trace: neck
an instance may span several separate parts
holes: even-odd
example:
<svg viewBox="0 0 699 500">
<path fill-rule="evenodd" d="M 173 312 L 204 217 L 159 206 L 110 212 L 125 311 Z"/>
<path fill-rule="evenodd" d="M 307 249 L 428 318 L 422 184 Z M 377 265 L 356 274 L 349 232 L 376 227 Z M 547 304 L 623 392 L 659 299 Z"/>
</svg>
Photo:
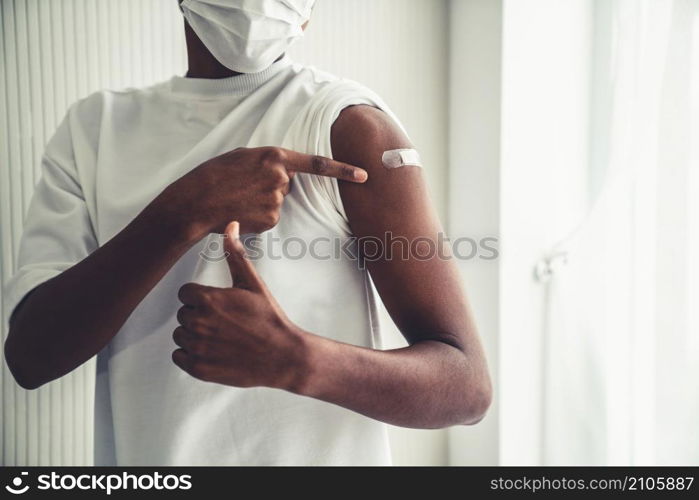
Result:
<svg viewBox="0 0 699 500">
<path fill-rule="evenodd" d="M 185 20 L 185 34 L 188 58 L 188 69 L 186 76 L 192 78 L 201 78 L 214 79 L 230 77 L 241 74 L 222 65 L 208 50 Z"/>
</svg>

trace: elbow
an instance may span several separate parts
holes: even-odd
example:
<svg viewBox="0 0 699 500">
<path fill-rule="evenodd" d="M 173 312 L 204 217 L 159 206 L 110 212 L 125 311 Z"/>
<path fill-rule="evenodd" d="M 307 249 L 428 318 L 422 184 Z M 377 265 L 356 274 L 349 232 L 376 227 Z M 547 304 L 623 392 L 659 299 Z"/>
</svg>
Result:
<svg viewBox="0 0 699 500">
<path fill-rule="evenodd" d="M 475 425 L 484 419 L 488 412 L 492 404 L 493 398 L 493 388 L 487 365 L 484 359 L 476 363 L 470 362 L 471 369 L 467 378 L 467 383 L 463 384 L 465 388 L 462 409 L 462 417 L 460 420 L 460 425 Z M 474 365 L 480 368 L 473 370 Z"/>
<path fill-rule="evenodd" d="M 488 367 L 484 354 L 480 349 L 466 349 L 462 344 L 449 342 L 450 352 L 455 357 L 445 380 L 449 380 L 450 389 L 445 396 L 449 403 L 445 406 L 450 408 L 439 427 L 446 427 L 456 425 L 475 425 L 485 418 L 492 404 L 493 398 L 493 389 Z"/>
<path fill-rule="evenodd" d="M 36 381 L 30 380 L 32 379 L 17 376 L 13 373 L 16 383 L 23 389 L 29 391 L 37 389 L 43 385 L 42 383 Z"/>
<path fill-rule="evenodd" d="M 463 420 L 462 425 L 475 425 L 485 418 L 492 403 L 493 395 L 492 386 L 488 377 L 486 375 L 486 380 L 480 383 L 475 387 L 471 389 L 468 399 L 465 418 Z"/>
<path fill-rule="evenodd" d="M 8 369 L 19 386 L 26 390 L 33 390 L 42 386 L 44 382 L 39 379 L 36 375 L 35 370 L 31 369 L 31 363 L 27 362 L 26 357 L 21 354 L 19 346 L 16 345 L 15 338 L 11 329 L 4 345 L 4 353 L 5 359 Z"/>
</svg>

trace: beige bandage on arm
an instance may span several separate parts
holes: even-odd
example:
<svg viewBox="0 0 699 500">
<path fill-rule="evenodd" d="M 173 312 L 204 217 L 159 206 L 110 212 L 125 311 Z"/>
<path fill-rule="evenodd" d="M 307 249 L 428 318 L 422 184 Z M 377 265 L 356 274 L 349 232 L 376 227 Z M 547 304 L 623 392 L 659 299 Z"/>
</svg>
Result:
<svg viewBox="0 0 699 500">
<path fill-rule="evenodd" d="M 422 167 L 421 161 L 418 152 L 414 149 L 396 149 L 385 151 L 382 156 L 382 163 L 387 168 L 396 168 L 409 165 L 412 166 Z"/>
</svg>

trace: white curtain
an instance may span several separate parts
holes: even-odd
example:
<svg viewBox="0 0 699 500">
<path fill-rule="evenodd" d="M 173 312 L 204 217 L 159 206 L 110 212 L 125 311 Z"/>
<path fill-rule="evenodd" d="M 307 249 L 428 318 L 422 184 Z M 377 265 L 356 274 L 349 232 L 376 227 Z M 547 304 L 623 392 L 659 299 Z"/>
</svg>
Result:
<svg viewBox="0 0 699 500">
<path fill-rule="evenodd" d="M 598 162 L 592 170 L 605 170 L 604 184 L 583 224 L 551 251 L 547 263 L 552 274 L 544 283 L 547 303 L 544 340 L 543 457 L 544 464 L 699 464 L 699 270 L 699 112 L 699 0 L 616 0 L 607 4 L 611 15 L 607 80 L 609 92 L 604 98 L 609 105 L 608 124 L 590 131 L 599 151 L 591 157 Z"/>
</svg>

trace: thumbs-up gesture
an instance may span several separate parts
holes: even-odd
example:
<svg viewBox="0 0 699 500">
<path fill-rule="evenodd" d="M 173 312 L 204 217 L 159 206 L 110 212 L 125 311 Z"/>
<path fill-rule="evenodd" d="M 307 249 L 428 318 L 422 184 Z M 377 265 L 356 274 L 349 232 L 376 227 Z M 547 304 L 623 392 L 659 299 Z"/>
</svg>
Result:
<svg viewBox="0 0 699 500">
<path fill-rule="evenodd" d="M 180 347 L 171 354 L 174 363 L 192 376 L 201 380 L 239 387 L 265 386 L 293 390 L 303 381 L 306 362 L 306 338 L 308 334 L 296 326 L 287 318 L 246 255 L 244 247 L 239 238 L 239 222 L 232 222 L 226 227 L 224 243 L 233 283 L 232 288 L 217 288 L 189 282 L 180 288 L 178 296 L 183 305 L 177 312 L 178 325 L 173 334 L 174 342 Z"/>
</svg>

